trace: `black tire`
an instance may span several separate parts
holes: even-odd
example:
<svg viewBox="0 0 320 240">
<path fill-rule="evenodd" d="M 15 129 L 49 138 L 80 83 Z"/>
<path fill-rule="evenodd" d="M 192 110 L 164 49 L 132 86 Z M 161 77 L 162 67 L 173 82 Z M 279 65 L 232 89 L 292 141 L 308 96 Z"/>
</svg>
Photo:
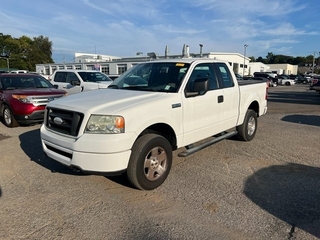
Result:
<svg viewBox="0 0 320 240">
<path fill-rule="evenodd" d="M 3 121 L 4 125 L 10 128 L 17 127 L 19 125 L 16 120 L 13 114 L 12 113 L 11 109 L 7 106 L 4 106 L 3 113 Z"/>
<path fill-rule="evenodd" d="M 285 84 L 286 86 L 290 86 L 291 85 L 290 82 L 286 82 Z"/>
<path fill-rule="evenodd" d="M 250 109 L 249 109 L 246 114 L 243 124 L 239 126 L 236 127 L 238 134 L 237 133 L 238 139 L 245 141 L 251 141 L 254 137 L 256 133 L 258 124 L 257 120 L 257 116 L 256 112 Z"/>
<path fill-rule="evenodd" d="M 168 175 L 171 168 L 172 162 L 172 149 L 170 144 L 167 139 L 159 135 L 155 134 L 146 134 L 137 139 L 133 146 L 127 170 L 127 175 L 128 179 L 132 185 L 139 189 L 144 190 L 152 190 L 160 186 L 164 182 Z"/>
</svg>

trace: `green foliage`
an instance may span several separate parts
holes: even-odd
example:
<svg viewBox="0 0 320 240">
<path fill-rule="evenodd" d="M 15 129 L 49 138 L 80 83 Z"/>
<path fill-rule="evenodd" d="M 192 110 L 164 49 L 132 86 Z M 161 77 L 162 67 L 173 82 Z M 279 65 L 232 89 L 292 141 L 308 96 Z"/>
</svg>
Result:
<svg viewBox="0 0 320 240">
<path fill-rule="evenodd" d="M 9 68 L 23 69 L 24 70 L 35 71 L 36 64 L 47 63 L 53 63 L 52 54 L 52 43 L 48 37 L 40 36 L 32 39 L 26 36 L 22 36 L 19 38 L 14 38 L 9 35 L 5 35 L 0 32 L 0 52 L 1 56 L 0 61 L 0 68 L 7 68 L 9 64 Z"/>
<path fill-rule="evenodd" d="M 253 62 L 261 62 L 267 64 L 280 64 L 284 63 L 288 64 L 297 65 L 312 64 L 314 59 L 314 57 L 313 55 L 309 55 L 305 57 L 299 56 L 296 57 L 278 54 L 278 55 L 273 54 L 272 52 L 268 52 L 267 56 L 264 58 L 261 57 L 261 56 L 255 59 L 254 57 L 250 57 L 252 63 Z M 318 64 L 316 63 L 320 62 L 320 57 L 316 57 L 315 55 L 315 63 Z"/>
</svg>

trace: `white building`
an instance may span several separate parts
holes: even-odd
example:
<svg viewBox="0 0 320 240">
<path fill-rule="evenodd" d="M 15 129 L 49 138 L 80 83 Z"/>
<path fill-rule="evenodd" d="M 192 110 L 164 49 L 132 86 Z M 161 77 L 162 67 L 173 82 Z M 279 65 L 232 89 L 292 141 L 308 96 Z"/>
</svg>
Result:
<svg viewBox="0 0 320 240">
<path fill-rule="evenodd" d="M 75 53 L 74 62 L 72 63 L 56 63 L 40 64 L 36 64 L 36 72 L 47 75 L 53 74 L 55 70 L 68 69 L 100 70 L 102 72 L 108 75 L 120 75 L 128 69 L 137 64 L 142 62 L 149 61 L 154 59 L 175 58 L 189 57 L 192 58 L 200 58 L 198 57 L 216 59 L 228 61 L 230 65 L 233 69 L 235 73 L 239 73 L 241 75 L 249 75 L 249 70 L 248 66 L 250 59 L 241 54 L 237 53 L 211 52 L 206 53 L 202 53 L 202 44 L 199 53 L 189 53 L 189 45 L 184 45 L 182 51 L 182 55 L 169 55 L 168 53 L 169 51 L 167 46 L 165 49 L 165 54 L 161 56 L 153 52 L 147 54 L 147 56 L 143 56 L 141 52 L 137 53 L 137 56 L 129 57 L 121 57 L 106 55 L 97 54 L 79 53 Z"/>
<path fill-rule="evenodd" d="M 284 64 L 268 64 L 269 68 L 270 66 L 270 71 L 280 74 L 284 74 L 288 75 L 292 74 L 296 75 L 298 72 L 298 65 Z"/>
<path fill-rule="evenodd" d="M 249 64 L 249 68 L 248 75 L 249 75 L 253 76 L 254 72 L 265 72 L 270 71 L 270 66 L 265 64 L 261 62 L 250 62 Z"/>
</svg>

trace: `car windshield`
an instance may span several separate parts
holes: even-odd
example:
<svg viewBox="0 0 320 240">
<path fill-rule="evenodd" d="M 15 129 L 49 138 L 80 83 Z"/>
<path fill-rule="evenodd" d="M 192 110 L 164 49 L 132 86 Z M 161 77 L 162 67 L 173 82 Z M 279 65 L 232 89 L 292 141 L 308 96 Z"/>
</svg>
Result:
<svg viewBox="0 0 320 240">
<path fill-rule="evenodd" d="M 190 64 L 177 62 L 165 62 L 167 63 L 159 62 L 147 62 L 145 63 L 139 64 L 131 68 L 124 73 L 111 84 L 108 88 L 122 89 L 131 90 L 152 91 L 163 92 L 176 92 L 179 90 L 182 80 L 190 66 Z"/>
<path fill-rule="evenodd" d="M 95 72 L 78 72 L 78 73 L 85 82 L 96 82 L 113 81 L 108 76 L 103 73 L 97 71 Z"/>
<path fill-rule="evenodd" d="M 19 73 L 19 75 L 4 77 L 1 78 L 1 86 L 2 84 L 4 90 L 20 89 L 33 88 L 54 88 L 54 86 L 47 80 L 41 76 L 37 75 L 31 76 L 30 75 L 26 76 L 21 76 Z"/>
</svg>

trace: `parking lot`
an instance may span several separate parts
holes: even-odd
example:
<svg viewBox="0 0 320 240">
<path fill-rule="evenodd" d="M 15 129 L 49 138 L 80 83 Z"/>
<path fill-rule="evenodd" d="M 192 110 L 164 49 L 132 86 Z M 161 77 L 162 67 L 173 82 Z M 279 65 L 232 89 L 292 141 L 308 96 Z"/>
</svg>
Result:
<svg viewBox="0 0 320 240">
<path fill-rule="evenodd" d="M 187 157 L 177 157 L 180 149 L 174 152 L 173 166 L 166 182 L 160 187 L 152 191 L 142 191 L 131 188 L 124 177 L 106 177 L 76 173 L 46 157 L 43 153 L 40 142 L 39 125 L 8 129 L 0 122 L 0 239 L 166 239 L 320 239 L 320 94 L 308 90 L 308 86 L 300 84 L 293 86 L 280 86 L 269 89 L 268 114 L 258 119 L 258 131 L 253 142 L 243 142 L 233 139 L 222 141 Z"/>
</svg>

